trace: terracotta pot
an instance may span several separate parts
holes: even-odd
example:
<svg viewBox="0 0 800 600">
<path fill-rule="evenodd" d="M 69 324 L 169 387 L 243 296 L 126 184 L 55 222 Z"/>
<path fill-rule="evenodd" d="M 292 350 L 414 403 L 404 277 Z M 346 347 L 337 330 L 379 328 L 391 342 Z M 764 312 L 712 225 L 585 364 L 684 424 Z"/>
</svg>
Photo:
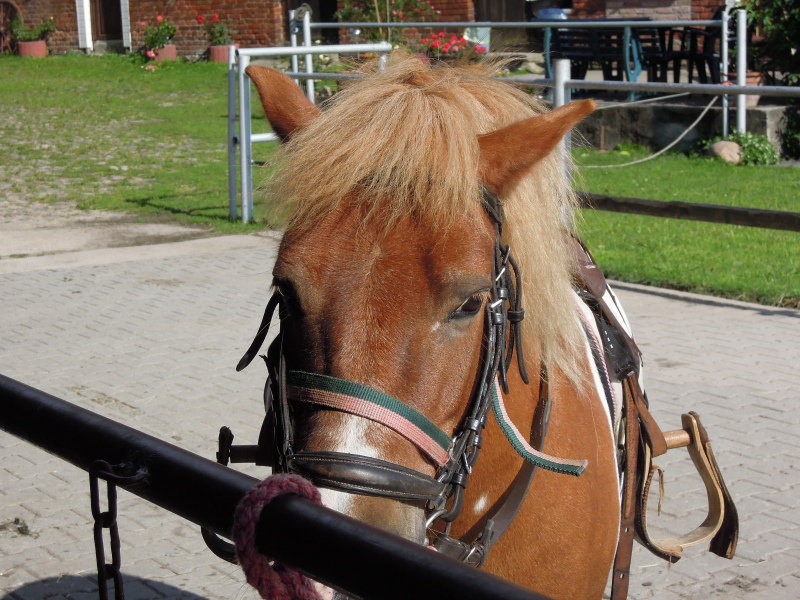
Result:
<svg viewBox="0 0 800 600">
<path fill-rule="evenodd" d="M 746 74 L 746 86 L 761 86 L 764 82 L 764 77 L 763 73 L 755 71 L 748 71 Z M 745 103 L 747 107 L 753 107 L 758 105 L 761 96 L 748 94 L 749 95 L 745 95 Z M 728 80 L 731 84 L 735 85 L 737 81 L 737 73 L 729 73 Z"/>
<path fill-rule="evenodd" d="M 209 62 L 222 63 L 228 63 L 229 45 L 214 45 L 209 47 Z"/>
<path fill-rule="evenodd" d="M 155 50 L 156 57 L 155 58 L 156 62 L 171 61 L 177 60 L 177 50 L 176 45 L 172 44 L 167 44 L 162 48 Z"/>
<path fill-rule="evenodd" d="M 42 40 L 35 41 L 18 41 L 18 52 L 20 57 L 34 57 L 43 58 L 47 56 L 47 50 L 46 41 Z"/>
</svg>

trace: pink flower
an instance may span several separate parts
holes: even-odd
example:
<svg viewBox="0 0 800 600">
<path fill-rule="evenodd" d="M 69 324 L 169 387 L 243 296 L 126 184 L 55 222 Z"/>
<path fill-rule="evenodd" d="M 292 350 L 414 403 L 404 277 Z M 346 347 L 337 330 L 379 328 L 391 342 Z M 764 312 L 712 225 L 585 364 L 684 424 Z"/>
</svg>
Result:
<svg viewBox="0 0 800 600">
<path fill-rule="evenodd" d="M 451 43 L 454 42 L 456 42 L 458 40 L 458 36 L 456 35 L 451 35 L 450 39 Z"/>
<path fill-rule="evenodd" d="M 146 27 L 146 25 L 147 25 L 145 21 L 143 21 L 140 23 L 141 27 Z"/>
<path fill-rule="evenodd" d="M 430 40 L 427 38 L 422 38 L 421 41 L 421 43 L 429 43 Z"/>
<path fill-rule="evenodd" d="M 159 15 L 156 17 L 156 21 L 160 23 L 161 22 L 163 21 L 163 16 Z"/>
<path fill-rule="evenodd" d="M 452 44 L 446 43 L 442 46 L 442 51 L 446 53 L 450 51 L 451 45 Z"/>
<path fill-rule="evenodd" d="M 203 23 L 204 25 L 204 19 L 203 15 L 198 15 L 197 18 L 197 23 L 202 25 Z"/>
<path fill-rule="evenodd" d="M 484 46 L 480 45 L 476 45 L 474 48 L 475 50 L 478 54 L 482 54 L 487 52 L 487 48 Z"/>
<path fill-rule="evenodd" d="M 155 58 L 155 52 L 152 50 L 147 50 L 146 55 L 149 58 Z"/>
<path fill-rule="evenodd" d="M 215 12 L 212 18 L 212 22 L 215 22 L 219 20 L 219 15 L 216 13 Z"/>
<path fill-rule="evenodd" d="M 441 46 L 441 42 L 438 40 L 436 40 L 431 43 L 431 47 L 434 48 L 438 48 Z"/>
</svg>

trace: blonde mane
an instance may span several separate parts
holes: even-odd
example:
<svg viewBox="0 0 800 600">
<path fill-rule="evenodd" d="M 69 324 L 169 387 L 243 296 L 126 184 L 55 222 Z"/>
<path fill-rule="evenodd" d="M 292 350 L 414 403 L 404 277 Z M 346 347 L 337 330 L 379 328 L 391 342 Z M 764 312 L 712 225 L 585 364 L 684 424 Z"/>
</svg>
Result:
<svg viewBox="0 0 800 600">
<path fill-rule="evenodd" d="M 488 67 L 431 67 L 417 57 L 395 56 L 385 71 L 375 72 L 347 86 L 329 102 L 322 114 L 299 132 L 286 145 L 269 189 L 270 196 L 287 201 L 292 210 L 288 229 L 306 229 L 335 209 L 345 198 L 366 204 L 367 212 L 390 222 L 403 215 L 420 215 L 442 224 L 458 217 L 474 215 L 480 205 L 479 148 L 475 137 L 544 111 L 543 105 L 527 94 L 491 77 L 493 70 Z M 505 236 L 522 268 L 523 276 L 524 335 L 529 351 L 543 358 L 550 368 L 557 367 L 576 384 L 585 376 L 581 367 L 583 342 L 571 289 L 572 264 L 568 229 L 564 224 L 572 222 L 575 201 L 557 150 L 541 162 L 502 199 L 506 215 Z"/>
</svg>

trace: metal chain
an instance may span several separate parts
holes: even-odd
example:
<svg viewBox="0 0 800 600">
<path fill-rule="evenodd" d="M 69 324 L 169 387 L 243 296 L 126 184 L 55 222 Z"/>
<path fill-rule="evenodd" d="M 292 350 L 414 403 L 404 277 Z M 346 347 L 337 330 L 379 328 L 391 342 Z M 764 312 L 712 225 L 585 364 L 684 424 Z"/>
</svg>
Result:
<svg viewBox="0 0 800 600">
<path fill-rule="evenodd" d="M 117 523 L 117 499 L 116 486 L 120 484 L 133 484 L 145 478 L 147 473 L 141 469 L 131 474 L 122 474 L 131 472 L 133 465 L 126 464 L 113 466 L 103 460 L 97 460 L 92 465 L 89 472 L 90 478 L 90 494 L 91 510 L 94 521 L 93 532 L 98 574 L 98 593 L 100 600 L 108 600 L 108 579 L 114 579 L 114 600 L 124 600 L 124 589 L 121 568 L 120 541 Z M 107 511 L 101 511 L 99 484 L 101 478 L 107 483 Z M 111 563 L 106 563 L 103 535 L 103 529 L 108 529 L 111 552 Z"/>
</svg>

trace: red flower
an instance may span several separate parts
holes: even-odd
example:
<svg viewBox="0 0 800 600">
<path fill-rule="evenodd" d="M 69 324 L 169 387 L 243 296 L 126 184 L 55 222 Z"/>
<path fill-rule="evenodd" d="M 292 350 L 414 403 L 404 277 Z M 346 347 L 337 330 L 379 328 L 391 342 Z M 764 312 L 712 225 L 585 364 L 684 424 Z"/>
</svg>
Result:
<svg viewBox="0 0 800 600">
<path fill-rule="evenodd" d="M 480 45 L 476 45 L 474 48 L 475 50 L 478 54 L 482 54 L 487 52 L 487 48 L 484 46 Z"/>
<path fill-rule="evenodd" d="M 204 19 L 203 15 L 198 15 L 197 18 L 197 23 L 202 25 L 203 23 L 204 25 Z"/>
<path fill-rule="evenodd" d="M 212 18 L 212 22 L 215 22 L 219 20 L 219 15 L 216 13 L 215 13 Z"/>
<path fill-rule="evenodd" d="M 421 43 L 429 43 L 430 40 L 427 38 L 422 38 L 421 41 Z"/>
<path fill-rule="evenodd" d="M 442 43 L 438 40 L 436 40 L 431 43 L 431 47 L 434 48 L 439 48 L 441 44 Z"/>
<path fill-rule="evenodd" d="M 450 50 L 451 46 L 449 43 L 445 43 L 442 47 L 442 51 L 446 53 Z"/>
<path fill-rule="evenodd" d="M 163 21 L 163 16 L 159 15 L 156 17 L 156 21 L 160 23 L 161 22 Z"/>
</svg>

